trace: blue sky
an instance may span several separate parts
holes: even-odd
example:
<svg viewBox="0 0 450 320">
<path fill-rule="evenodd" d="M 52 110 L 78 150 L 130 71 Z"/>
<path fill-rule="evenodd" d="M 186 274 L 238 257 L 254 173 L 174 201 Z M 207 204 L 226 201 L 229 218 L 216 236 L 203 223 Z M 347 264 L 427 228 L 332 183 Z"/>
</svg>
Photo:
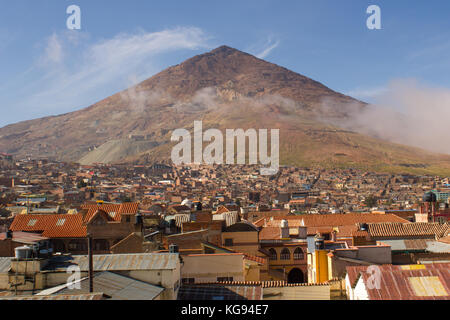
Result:
<svg viewBox="0 0 450 320">
<path fill-rule="evenodd" d="M 37 1 L 3 1 L 0 10 L 0 112 L 0 126 L 37 117 L 60 114 L 83 108 L 194 55 L 205 52 L 224 44 L 256 55 L 321 82 L 333 89 L 370 102 L 388 87 L 390 82 L 399 79 L 414 79 L 430 87 L 450 89 L 450 2 L 446 0 L 422 1 L 383 1 L 379 0 L 309 1 L 230 0 L 226 1 L 163 1 L 43 0 Z M 370 30 L 366 27 L 367 7 L 373 3 L 381 7 L 382 30 Z M 81 30 L 68 30 L 66 8 L 73 3 L 81 7 Z"/>
</svg>

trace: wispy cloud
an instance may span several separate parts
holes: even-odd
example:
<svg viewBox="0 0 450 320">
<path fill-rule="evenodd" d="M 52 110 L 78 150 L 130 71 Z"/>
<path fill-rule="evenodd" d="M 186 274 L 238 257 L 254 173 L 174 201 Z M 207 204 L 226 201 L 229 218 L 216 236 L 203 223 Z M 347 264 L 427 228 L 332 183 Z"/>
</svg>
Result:
<svg viewBox="0 0 450 320">
<path fill-rule="evenodd" d="M 279 46 L 280 42 L 279 40 L 275 39 L 274 40 L 274 36 L 269 36 L 266 41 L 262 46 L 263 47 L 253 51 L 257 51 L 257 53 L 255 53 L 255 56 L 261 59 L 263 59 L 267 57 L 273 50 Z"/>
<path fill-rule="evenodd" d="M 208 44 L 209 38 L 201 29 L 194 27 L 179 27 L 155 32 L 140 31 L 132 34 L 126 33 L 119 34 L 109 39 L 93 42 L 87 41 L 90 37 L 86 34 L 70 32 L 56 33 L 47 38 L 41 56 L 32 68 L 34 79 L 26 85 L 28 95 L 23 99 L 18 99 L 17 108 L 27 110 L 31 116 L 53 113 L 57 114 L 66 112 L 95 102 L 116 90 L 125 89 L 129 82 L 129 76 L 137 77 L 136 81 L 141 80 L 160 70 L 158 63 L 166 53 L 184 49 L 191 50 L 210 48 Z"/>
<path fill-rule="evenodd" d="M 47 40 L 47 44 L 45 49 L 45 53 L 42 58 L 42 62 L 45 63 L 61 63 L 63 59 L 63 51 L 62 44 L 57 34 L 53 33 Z"/>
</svg>

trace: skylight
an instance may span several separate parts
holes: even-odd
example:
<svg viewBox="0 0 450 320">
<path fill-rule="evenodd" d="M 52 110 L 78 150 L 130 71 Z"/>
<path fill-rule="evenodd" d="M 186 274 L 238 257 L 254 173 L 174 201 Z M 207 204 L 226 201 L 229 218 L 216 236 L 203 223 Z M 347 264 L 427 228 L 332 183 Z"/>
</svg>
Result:
<svg viewBox="0 0 450 320">
<path fill-rule="evenodd" d="M 56 226 L 63 226 L 66 220 L 65 218 L 61 218 L 63 219 L 58 219 L 57 224 L 56 222 Z"/>
</svg>

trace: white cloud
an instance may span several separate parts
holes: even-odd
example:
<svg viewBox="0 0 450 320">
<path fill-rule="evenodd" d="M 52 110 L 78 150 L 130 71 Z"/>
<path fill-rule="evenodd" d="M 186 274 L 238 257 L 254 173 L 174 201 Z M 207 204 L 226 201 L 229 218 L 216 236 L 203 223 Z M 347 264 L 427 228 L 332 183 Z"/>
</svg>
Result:
<svg viewBox="0 0 450 320">
<path fill-rule="evenodd" d="M 255 56 L 261 59 L 263 59 L 267 57 L 271 52 L 273 50 L 279 46 L 280 42 L 279 40 L 274 40 L 272 36 L 269 36 L 263 48 L 259 50 L 259 53 L 255 54 Z"/>
<path fill-rule="evenodd" d="M 57 34 L 55 33 L 47 39 L 47 44 L 45 50 L 45 54 L 43 57 L 43 62 L 46 63 L 61 63 L 63 59 L 63 50 L 61 42 Z"/>
<path fill-rule="evenodd" d="M 35 109 L 31 113 L 32 117 L 50 113 L 58 114 L 73 110 L 75 108 L 84 107 L 117 91 L 126 88 L 129 83 L 129 77 L 134 75 L 139 82 L 161 69 L 157 62 L 166 53 L 184 49 L 194 50 L 204 48 L 211 48 L 208 44 L 209 38 L 201 29 L 194 27 L 179 27 L 156 32 L 146 32 L 142 31 L 132 34 L 122 33 L 111 38 L 92 43 L 88 43 L 89 35 L 85 34 L 75 35 L 71 32 L 64 32 L 60 34 L 54 34 L 48 38 L 43 54 L 34 68 L 37 73 L 41 74 L 38 81 L 34 81 L 30 86 L 31 94 L 23 101 L 19 102 L 23 110 L 31 111 L 32 107 L 39 106 L 39 110 Z"/>
<path fill-rule="evenodd" d="M 418 147 L 436 152 L 450 154 L 450 141 L 447 137 L 449 132 L 448 123 L 450 116 L 450 89 L 431 87 L 420 83 L 414 79 L 399 79 L 389 83 L 384 91 L 378 94 L 375 104 L 368 106 L 362 110 L 351 105 L 347 106 L 352 116 L 347 122 L 342 120 L 335 124 L 354 130 L 394 142 Z"/>
</svg>

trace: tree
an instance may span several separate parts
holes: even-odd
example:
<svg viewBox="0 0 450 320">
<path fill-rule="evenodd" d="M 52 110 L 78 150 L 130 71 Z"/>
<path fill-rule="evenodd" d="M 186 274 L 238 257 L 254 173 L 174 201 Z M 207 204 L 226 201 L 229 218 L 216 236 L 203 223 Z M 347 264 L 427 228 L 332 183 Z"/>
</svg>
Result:
<svg viewBox="0 0 450 320">
<path fill-rule="evenodd" d="M 369 196 L 365 198 L 364 203 L 367 207 L 371 208 L 376 206 L 378 201 L 378 198 L 372 195 L 369 195 Z"/>
</svg>

